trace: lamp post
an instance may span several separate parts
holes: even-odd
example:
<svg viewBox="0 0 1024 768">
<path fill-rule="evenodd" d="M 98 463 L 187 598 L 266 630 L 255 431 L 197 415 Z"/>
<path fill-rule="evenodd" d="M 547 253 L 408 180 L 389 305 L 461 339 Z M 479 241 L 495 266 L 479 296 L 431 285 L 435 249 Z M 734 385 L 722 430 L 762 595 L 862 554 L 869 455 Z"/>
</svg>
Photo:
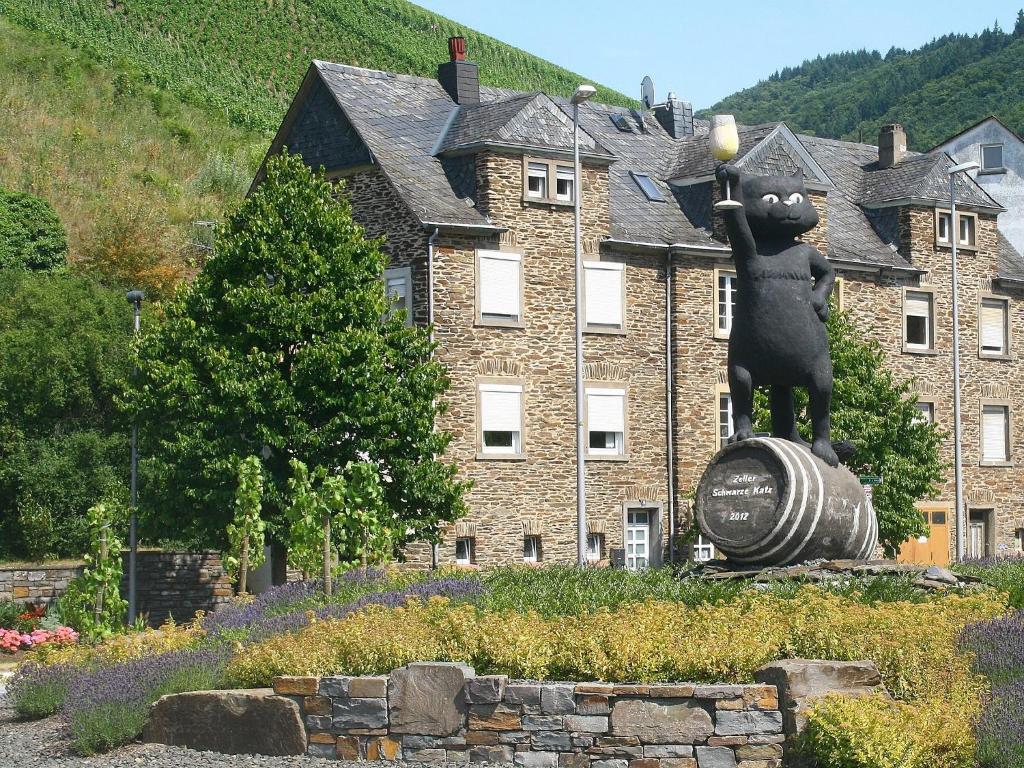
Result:
<svg viewBox="0 0 1024 768">
<path fill-rule="evenodd" d="M 955 483 L 955 555 L 958 562 L 964 558 L 966 521 L 963 500 L 960 396 L 959 319 L 957 249 L 959 230 L 956 209 L 955 182 L 958 174 L 979 168 L 979 163 L 971 161 L 955 165 L 948 169 L 950 194 L 950 216 L 949 233 L 951 248 L 951 260 L 953 372 L 954 416 L 954 461 Z"/>
<path fill-rule="evenodd" d="M 137 474 L 138 452 L 138 429 L 137 424 L 133 423 L 131 431 L 130 490 L 130 522 L 129 545 L 128 584 L 128 625 L 134 624 L 137 615 L 136 562 L 138 545 L 137 536 Z M 145 294 L 140 290 L 133 290 L 126 293 L 126 299 L 133 307 L 133 332 L 137 336 L 140 330 L 141 316 L 141 306 Z"/>
<path fill-rule="evenodd" d="M 571 99 L 573 107 L 573 137 L 574 177 L 573 191 L 574 209 L 575 302 L 575 365 L 576 453 L 578 565 L 586 565 L 587 547 L 585 480 L 585 446 L 583 360 L 583 319 L 582 315 L 584 300 L 581 231 L 581 172 L 579 154 L 579 106 L 592 97 L 597 90 L 591 85 L 581 84 L 575 91 Z"/>
</svg>

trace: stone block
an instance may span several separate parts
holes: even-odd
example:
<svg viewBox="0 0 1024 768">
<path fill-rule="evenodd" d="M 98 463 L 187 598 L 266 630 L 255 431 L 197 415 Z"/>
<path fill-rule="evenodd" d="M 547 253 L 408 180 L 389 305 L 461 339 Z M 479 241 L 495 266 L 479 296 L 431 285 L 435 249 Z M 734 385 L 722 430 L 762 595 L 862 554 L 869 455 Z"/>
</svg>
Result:
<svg viewBox="0 0 1024 768">
<path fill-rule="evenodd" d="M 748 743 L 753 745 L 776 744 L 782 744 L 785 740 L 785 736 L 782 734 L 772 734 L 768 735 L 753 735 L 748 738 Z"/>
<path fill-rule="evenodd" d="M 499 732 L 489 731 L 469 730 L 466 734 L 465 738 L 467 745 L 476 746 L 491 746 L 499 744 Z"/>
<path fill-rule="evenodd" d="M 526 745 L 530 743 L 533 732 L 521 731 L 510 731 L 499 733 L 499 743 L 504 744 L 516 745 L 518 747 L 522 745 Z"/>
<path fill-rule="evenodd" d="M 589 768 L 590 764 L 590 757 L 580 753 L 560 753 L 558 759 L 558 768 Z"/>
<path fill-rule="evenodd" d="M 414 735 L 406 735 L 401 737 L 402 745 L 404 749 L 416 749 L 449 748 L 464 747 L 467 743 L 467 739 L 462 736 L 439 737 Z"/>
<path fill-rule="evenodd" d="M 572 734 L 571 739 L 572 747 L 577 750 L 583 750 L 588 749 L 594 745 L 595 741 L 595 737 L 590 735 L 580 734 Z"/>
<path fill-rule="evenodd" d="M 698 768 L 698 766 L 696 758 L 663 758 L 661 761 L 661 768 Z"/>
<path fill-rule="evenodd" d="M 496 746 L 478 746 L 470 748 L 469 753 L 469 762 L 497 763 L 512 763 L 513 759 L 513 747 L 505 745 L 498 745 Z"/>
<path fill-rule="evenodd" d="M 532 745 L 535 749 L 561 751 L 569 751 L 573 749 L 571 735 L 563 731 L 541 731 L 534 733 L 532 740 Z"/>
<path fill-rule="evenodd" d="M 607 716 L 587 715 L 566 715 L 564 718 L 564 730 L 574 733 L 607 733 L 609 730 L 609 720 Z"/>
<path fill-rule="evenodd" d="M 321 696 L 307 696 L 303 698 L 303 711 L 308 715 L 332 715 L 332 701 L 330 698 Z"/>
<path fill-rule="evenodd" d="M 723 685 L 699 685 L 695 686 L 693 695 L 698 698 L 712 699 L 735 698 L 742 698 L 746 687 L 742 685 Z"/>
<path fill-rule="evenodd" d="M 330 730 L 333 726 L 333 719 L 330 715 L 324 716 L 307 715 L 305 718 L 305 722 L 307 727 L 312 730 L 321 730 L 325 731 Z"/>
<path fill-rule="evenodd" d="M 271 689 L 201 691 L 163 696 L 152 706 L 143 737 L 144 741 L 228 754 L 258 754 L 274 756 L 301 755 L 307 752 L 307 739 L 298 704 L 287 698 L 275 695 Z"/>
<path fill-rule="evenodd" d="M 319 684 L 319 678 L 311 677 L 293 677 L 289 675 L 282 675 L 273 679 L 273 692 L 283 696 L 311 696 L 316 695 L 316 688 Z"/>
<path fill-rule="evenodd" d="M 465 690 L 466 701 L 470 704 L 491 704 L 500 703 L 503 699 L 508 679 L 505 675 L 490 675 L 486 676 L 479 676 L 471 679 L 466 683 Z"/>
<path fill-rule="evenodd" d="M 668 758 L 693 757 L 693 747 L 690 745 L 645 745 L 643 752 L 645 757 L 659 758 Z"/>
<path fill-rule="evenodd" d="M 408 751 L 405 752 L 405 759 L 410 762 L 429 763 L 444 763 L 446 760 L 446 750 L 437 748 L 423 749 Z"/>
<path fill-rule="evenodd" d="M 781 759 L 783 756 L 783 749 L 781 745 L 777 744 L 755 745 L 746 744 L 735 748 L 735 752 L 737 759 L 741 761 L 756 760 Z"/>
<path fill-rule="evenodd" d="M 356 761 L 360 759 L 359 742 L 359 738 L 355 736 L 339 736 L 336 742 L 336 755 L 338 759 L 352 761 Z"/>
<path fill-rule="evenodd" d="M 576 699 L 576 713 L 580 715 L 606 715 L 610 713 L 610 696 L 601 694 L 593 694 L 581 695 L 577 694 Z"/>
<path fill-rule="evenodd" d="M 348 696 L 355 698 L 386 698 L 388 678 L 383 676 L 375 677 L 358 677 L 350 679 L 348 685 Z"/>
<path fill-rule="evenodd" d="M 447 750 L 446 755 L 446 763 L 453 763 L 468 764 L 470 760 L 470 753 L 466 751 Z"/>
<path fill-rule="evenodd" d="M 333 742 L 329 744 L 310 742 L 306 748 L 305 754 L 309 756 L 330 759 L 336 759 L 336 748 Z"/>
<path fill-rule="evenodd" d="M 366 747 L 366 759 L 372 761 L 396 761 L 400 759 L 402 755 L 401 744 L 399 740 L 395 738 L 387 736 L 370 738 L 367 742 Z"/>
<path fill-rule="evenodd" d="M 502 704 L 474 704 L 469 707 L 468 728 L 472 730 L 505 731 L 517 731 L 523 728 L 522 718 L 517 707 L 513 707 Z"/>
<path fill-rule="evenodd" d="M 543 714 L 573 714 L 575 710 L 574 685 L 568 684 L 546 684 L 541 687 L 541 710 Z"/>
<path fill-rule="evenodd" d="M 745 705 L 744 699 L 740 698 L 731 698 L 727 699 L 719 699 L 714 701 L 715 709 L 722 711 L 735 711 L 744 709 Z"/>
<path fill-rule="evenodd" d="M 732 735 L 730 736 L 712 736 L 707 741 L 707 746 L 734 746 L 746 744 L 749 742 L 749 737 L 745 735 Z"/>
<path fill-rule="evenodd" d="M 731 748 L 727 747 L 703 747 L 699 746 L 695 749 L 698 768 L 737 768 L 737 764 L 735 754 Z"/>
<path fill-rule="evenodd" d="M 598 760 L 594 760 L 591 764 L 591 768 L 628 768 L 628 761 L 624 759 L 600 759 Z"/>
<path fill-rule="evenodd" d="M 515 765 L 522 766 L 525 768 L 556 768 L 558 761 L 558 757 L 557 752 L 549 751 L 524 751 L 515 753 L 514 760 Z"/>
<path fill-rule="evenodd" d="M 352 678 L 346 676 L 342 677 L 336 676 L 331 677 L 325 677 L 320 679 L 319 687 L 317 693 L 322 696 L 333 698 L 347 698 L 349 695 L 349 685 Z"/>
<path fill-rule="evenodd" d="M 577 696 L 589 694 L 596 694 L 609 696 L 613 694 L 615 686 L 610 683 L 577 683 L 575 690 Z"/>
<path fill-rule="evenodd" d="M 464 688 L 467 680 L 475 676 L 474 669 L 463 664 L 451 663 L 413 663 L 392 672 L 388 685 L 388 696 L 390 704 L 390 728 L 393 733 L 435 735 L 453 735 L 465 725 L 467 710 L 464 694 Z"/>
<path fill-rule="evenodd" d="M 326 744 L 335 744 L 337 740 L 337 736 L 327 732 L 321 732 L 313 732 L 309 734 L 309 743 Z"/>
<path fill-rule="evenodd" d="M 541 689 L 540 685 L 534 684 L 510 683 L 505 686 L 504 699 L 505 703 L 529 706 L 539 706 L 541 701 Z"/>
<path fill-rule="evenodd" d="M 641 684 L 620 684 L 613 687 L 613 693 L 618 696 L 650 696 L 651 685 Z"/>
<path fill-rule="evenodd" d="M 386 728 L 388 724 L 388 708 L 386 699 L 370 699 L 366 698 L 354 699 L 337 698 L 333 700 L 332 712 L 334 729 L 373 729 Z"/>
<path fill-rule="evenodd" d="M 630 760 L 629 764 L 629 768 L 660 768 L 660 760 L 656 758 L 650 758 L 642 757 Z"/>
<path fill-rule="evenodd" d="M 764 666 L 755 672 L 755 680 L 776 687 L 779 706 L 783 714 L 783 731 L 788 737 L 802 732 L 806 724 L 806 713 L 815 700 L 830 693 L 837 693 L 847 696 L 864 696 L 876 693 L 886 693 L 877 667 L 870 661 L 839 662 L 818 660 L 794 659 L 778 661 Z"/>
<path fill-rule="evenodd" d="M 522 728 L 527 731 L 548 730 L 560 730 L 563 726 L 563 717 L 556 715 L 534 715 L 528 714 L 522 716 Z"/>
<path fill-rule="evenodd" d="M 646 744 L 691 744 L 704 741 L 714 733 L 714 725 L 709 712 L 692 699 L 656 699 L 652 700 L 619 700 L 614 704 L 610 718 L 611 734 L 623 736 L 637 736 Z"/>
<path fill-rule="evenodd" d="M 655 684 L 650 686 L 650 691 L 649 696 L 657 698 L 688 698 L 694 696 L 695 685 L 663 684 Z"/>
<path fill-rule="evenodd" d="M 602 746 L 596 743 L 595 745 L 587 749 L 587 753 L 596 757 L 608 757 L 635 759 L 643 757 L 643 747 L 639 745 L 632 746 L 620 745 L 622 746 L 608 745 Z"/>
</svg>

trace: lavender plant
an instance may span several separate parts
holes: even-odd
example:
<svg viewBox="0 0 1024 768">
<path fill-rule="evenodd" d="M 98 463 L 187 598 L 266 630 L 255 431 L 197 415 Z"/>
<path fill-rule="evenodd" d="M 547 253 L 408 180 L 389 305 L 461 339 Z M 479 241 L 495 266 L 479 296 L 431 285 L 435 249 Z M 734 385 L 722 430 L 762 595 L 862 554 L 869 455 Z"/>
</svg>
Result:
<svg viewBox="0 0 1024 768">
<path fill-rule="evenodd" d="M 20 718 L 37 719 L 50 716 L 59 711 L 63 704 L 70 684 L 82 671 L 79 667 L 63 664 L 43 665 L 27 662 L 19 667 L 7 689 L 7 697 Z"/>
</svg>

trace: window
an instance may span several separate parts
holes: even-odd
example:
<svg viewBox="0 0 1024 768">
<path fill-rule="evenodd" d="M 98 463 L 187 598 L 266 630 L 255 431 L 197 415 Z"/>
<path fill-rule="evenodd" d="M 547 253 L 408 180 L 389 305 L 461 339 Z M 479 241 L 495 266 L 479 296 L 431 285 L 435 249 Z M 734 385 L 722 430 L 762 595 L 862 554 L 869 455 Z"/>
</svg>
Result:
<svg viewBox="0 0 1024 768">
<path fill-rule="evenodd" d="M 1010 462 L 1009 443 L 1009 406 L 1002 404 L 982 404 L 982 463 L 997 464 L 1004 464 Z"/>
<path fill-rule="evenodd" d="M 658 202 L 665 202 L 664 196 L 648 175 L 637 173 L 631 171 L 630 174 L 637 185 L 649 201 Z"/>
<path fill-rule="evenodd" d="M 718 393 L 717 444 L 716 448 L 720 449 L 726 445 L 729 437 L 735 432 L 732 414 L 731 394 L 727 391 Z"/>
<path fill-rule="evenodd" d="M 693 542 L 692 549 L 692 559 L 696 562 L 706 562 L 715 558 L 715 550 L 713 545 L 710 540 L 706 538 L 702 535 L 698 535 L 697 539 Z"/>
<path fill-rule="evenodd" d="M 650 559 L 650 513 L 646 511 L 634 510 L 628 510 L 627 515 L 626 540 L 626 568 L 633 570 L 642 569 L 648 567 Z"/>
<path fill-rule="evenodd" d="M 906 290 L 904 298 L 904 344 L 905 350 L 931 350 L 934 344 L 933 313 L 933 296 L 931 292 Z"/>
<path fill-rule="evenodd" d="M 1009 350 L 1008 337 L 1008 301 L 1004 299 L 991 297 L 982 297 L 980 307 L 980 354 L 984 356 L 1006 356 Z"/>
<path fill-rule="evenodd" d="M 574 178 L 574 172 L 572 166 L 557 166 L 556 171 L 556 200 L 573 202 Z"/>
<path fill-rule="evenodd" d="M 455 554 L 456 564 L 461 565 L 471 565 L 475 560 L 475 543 L 473 538 L 469 537 L 456 538 L 455 549 Z"/>
<path fill-rule="evenodd" d="M 536 158 L 524 158 L 524 200 L 531 202 L 541 202 L 551 204 L 572 204 L 575 198 L 574 166 L 555 161 Z"/>
<path fill-rule="evenodd" d="M 588 330 L 624 330 L 624 265 L 620 263 L 588 261 L 584 263 L 585 319 Z"/>
<path fill-rule="evenodd" d="M 1019 554 L 1024 553 L 1024 528 L 1016 528 L 1014 535 L 1014 551 Z"/>
<path fill-rule="evenodd" d="M 614 113 L 609 116 L 612 122 L 619 131 L 632 133 L 633 131 L 632 125 L 627 117 L 621 114 Z"/>
<path fill-rule="evenodd" d="M 480 383 L 479 388 L 479 420 L 481 432 L 480 445 L 480 453 L 488 455 L 522 455 L 522 386 L 517 384 Z"/>
<path fill-rule="evenodd" d="M 528 162 L 527 185 L 526 195 L 531 198 L 546 199 L 548 196 L 548 186 L 547 182 L 548 178 L 548 164 L 541 162 Z"/>
<path fill-rule="evenodd" d="M 971 509 L 969 515 L 969 520 L 967 536 L 967 558 L 981 558 L 991 556 L 990 531 L 992 510 L 983 510 Z"/>
<path fill-rule="evenodd" d="M 588 562 L 597 562 L 603 559 L 604 543 L 604 536 L 600 533 L 589 533 L 587 536 L 587 543 L 586 558 Z"/>
<path fill-rule="evenodd" d="M 929 401 L 924 401 L 918 400 L 916 406 L 918 410 L 917 421 L 927 424 L 934 423 L 934 403 Z"/>
<path fill-rule="evenodd" d="M 999 171 L 1003 170 L 1003 144 L 989 144 L 981 146 L 981 166 L 983 171 Z"/>
<path fill-rule="evenodd" d="M 405 312 L 405 325 L 412 325 L 412 306 L 411 271 L 409 267 L 387 269 L 384 272 L 384 278 L 386 294 L 391 300 L 391 314 L 401 311 Z"/>
<path fill-rule="evenodd" d="M 589 438 L 589 446 L 588 455 L 593 456 L 621 456 L 625 454 L 625 397 L 626 393 L 624 389 L 588 388 L 586 392 L 587 410 L 587 426 Z"/>
<path fill-rule="evenodd" d="M 537 563 L 541 561 L 541 550 L 540 537 L 535 535 L 524 536 L 523 559 L 524 563 Z"/>
<path fill-rule="evenodd" d="M 968 248 L 974 248 L 976 244 L 977 218 L 975 214 L 970 213 L 958 212 L 957 216 L 959 237 L 957 241 L 958 246 Z M 950 246 L 951 242 L 951 214 L 947 211 L 936 211 L 936 241 L 938 245 Z"/>
<path fill-rule="evenodd" d="M 719 338 L 728 338 L 735 313 L 736 303 L 736 277 L 735 273 L 720 270 L 716 270 L 716 315 L 715 336 Z"/>
<path fill-rule="evenodd" d="M 478 255 L 478 291 L 479 321 L 486 324 L 496 324 L 515 325 L 521 322 L 521 288 L 522 256 L 517 253 L 479 250 Z"/>
</svg>

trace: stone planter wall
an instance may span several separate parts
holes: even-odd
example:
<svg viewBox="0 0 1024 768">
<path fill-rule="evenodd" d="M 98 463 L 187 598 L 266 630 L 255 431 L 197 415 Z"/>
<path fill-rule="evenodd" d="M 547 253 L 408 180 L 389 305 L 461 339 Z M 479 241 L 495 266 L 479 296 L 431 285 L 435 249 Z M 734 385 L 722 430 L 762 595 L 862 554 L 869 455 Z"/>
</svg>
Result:
<svg viewBox="0 0 1024 768">
<path fill-rule="evenodd" d="M 511 681 L 503 676 L 476 676 L 472 669 L 461 664 L 414 663 L 381 677 L 276 677 L 274 692 L 290 698 L 300 706 L 307 733 L 307 754 L 347 760 L 398 760 L 441 763 L 490 762 L 536 768 L 775 768 L 783 763 L 783 722 L 775 685 L 735 685 L 562 683 Z"/>
</svg>

